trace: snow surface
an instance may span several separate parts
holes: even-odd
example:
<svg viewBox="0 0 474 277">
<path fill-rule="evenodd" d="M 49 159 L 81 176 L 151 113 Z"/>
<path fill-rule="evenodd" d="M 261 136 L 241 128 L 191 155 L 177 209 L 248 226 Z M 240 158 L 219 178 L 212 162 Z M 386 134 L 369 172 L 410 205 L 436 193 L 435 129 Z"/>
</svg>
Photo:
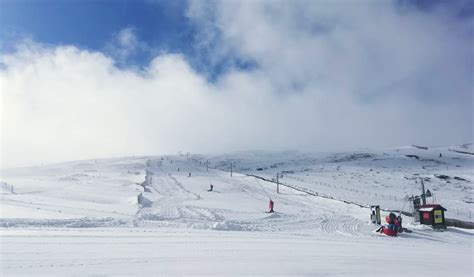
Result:
<svg viewBox="0 0 474 277">
<path fill-rule="evenodd" d="M 130 218 L 137 211 L 136 195 L 144 189 L 137 185 L 144 181 L 147 157 L 82 161 L 35 167 L 7 169 L 2 170 L 1 175 L 2 184 L 1 197 L 0 218 L 56 219 L 65 219 L 85 217 L 101 217 Z"/>
<path fill-rule="evenodd" d="M 328 234 L 317 232 L 311 236 L 303 236 L 263 232 L 207 231 L 183 229 L 153 228 L 117 228 L 63 229 L 46 228 L 18 229 L 1 229 L 2 258 L 2 272 L 3 276 L 22 275 L 27 276 L 50 275 L 135 276 L 205 275 L 222 276 L 236 275 L 337 276 L 472 276 L 472 250 L 468 236 L 462 231 L 454 229 L 443 233 L 427 232 L 408 237 L 391 238 L 387 237 L 346 237 L 336 233 Z"/>
<path fill-rule="evenodd" d="M 389 237 L 373 232 L 378 226 L 369 222 L 369 210 L 356 204 L 374 203 L 388 208 L 404 206 L 403 194 L 414 185 L 413 174 L 428 178 L 426 185 L 450 212 L 452 202 L 463 209 L 458 218 L 470 218 L 466 212 L 473 206 L 465 200 L 472 196 L 472 159 L 470 155 L 449 151 L 443 152 L 442 166 L 427 159 L 439 160 L 439 150 L 406 147 L 389 153 L 373 152 L 334 154 L 305 154 L 297 152 L 270 153 L 266 152 L 244 152 L 220 156 L 186 155 L 122 158 L 73 162 L 40 167 L 3 170 L 1 179 L 0 254 L 0 272 L 5 276 L 28 275 L 146 275 L 256 275 L 367 276 L 439 276 L 449 274 L 456 276 L 473 276 L 473 231 L 455 228 L 439 231 L 412 223 L 410 218 L 404 217 L 405 226 L 414 232 Z M 274 183 L 256 179 L 248 173 L 269 178 L 284 170 L 283 182 L 319 193 L 325 197 L 317 197 L 282 185 L 278 195 Z M 270 197 L 275 203 L 275 213 L 266 213 Z M 437 178 L 433 174 L 444 174 L 452 177 L 447 181 Z M 231 160 L 235 171 L 232 176 L 226 171 Z M 406 157 L 407 153 L 420 156 L 419 160 Z M 347 204 L 336 199 L 352 200 L 355 204 Z M 207 191 L 211 183 L 215 186 L 212 192 Z M 468 181 L 455 180 L 455 175 Z M 210 169 L 205 165 L 210 160 Z"/>
<path fill-rule="evenodd" d="M 230 163 L 233 163 L 234 170 L 241 173 L 261 176 L 270 179 L 276 179 L 277 172 L 283 173 L 282 183 L 314 192 L 320 195 L 356 203 L 364 206 L 379 205 L 385 209 L 410 211 L 410 207 L 405 200 L 406 196 L 421 195 L 419 180 L 423 177 L 425 188 L 433 192 L 434 198 L 428 198 L 428 202 L 440 204 L 448 210 L 445 217 L 469 221 L 473 221 L 474 213 L 474 150 L 472 144 L 467 144 L 462 146 L 438 147 L 429 147 L 425 149 L 409 146 L 381 151 L 371 151 L 367 149 L 355 152 L 339 153 L 322 153 L 310 154 L 293 151 L 277 153 L 271 152 L 242 152 L 229 155 L 223 155 L 211 157 L 199 157 L 199 160 L 210 160 L 211 166 L 225 170 L 230 170 Z M 445 175 L 449 179 L 441 179 L 435 176 Z M 454 151 L 463 151 L 471 154 L 459 153 Z M 407 157 L 414 154 L 417 158 Z"/>
</svg>

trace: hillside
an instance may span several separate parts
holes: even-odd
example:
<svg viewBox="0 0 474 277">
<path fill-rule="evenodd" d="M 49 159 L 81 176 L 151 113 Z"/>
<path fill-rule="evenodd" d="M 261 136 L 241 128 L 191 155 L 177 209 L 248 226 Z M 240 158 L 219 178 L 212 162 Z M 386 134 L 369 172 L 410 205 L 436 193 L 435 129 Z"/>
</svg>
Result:
<svg viewBox="0 0 474 277">
<path fill-rule="evenodd" d="M 424 181 L 425 187 L 433 193 L 434 197 L 428 199 L 429 202 L 436 202 L 448 208 L 447 216 L 451 218 L 473 221 L 474 211 L 474 155 L 468 154 L 474 152 L 471 145 L 429 148 L 411 146 L 375 151 L 366 150 L 354 152 L 340 153 L 318 153 L 312 154 L 296 152 L 273 153 L 267 152 L 243 152 L 230 155 L 215 156 L 210 159 L 211 166 L 229 171 L 231 162 L 235 171 L 246 174 L 260 176 L 270 179 L 276 180 L 277 172 L 281 174 L 280 182 L 296 187 L 306 189 L 324 196 L 356 203 L 364 206 L 377 204 L 386 209 L 410 211 L 410 205 L 405 201 L 407 196 L 421 195 L 420 178 Z M 207 157 L 200 157 L 199 161 L 204 161 Z"/>
<path fill-rule="evenodd" d="M 337 154 L 246 152 L 215 156 L 189 155 L 175 155 L 80 161 L 39 167 L 2 170 L 0 232 L 2 239 L 1 271 L 7 275 L 30 274 L 51 275 L 152 275 L 158 273 L 165 275 L 263 275 L 272 274 L 293 275 L 362 276 L 388 275 L 425 276 L 436 274 L 472 275 L 472 231 L 449 227 L 446 231 L 438 232 L 428 227 L 412 224 L 410 218 L 404 217 L 404 225 L 413 233 L 402 233 L 395 238 L 375 233 L 377 226 L 369 222 L 369 209 L 356 204 L 347 204 L 337 199 L 343 199 L 365 204 L 376 202 L 386 208 L 399 208 L 404 202 L 401 195 L 412 189 L 415 180 L 406 178 L 416 174 L 427 179 L 426 184 L 449 211 L 448 216 L 468 217 L 466 213 L 452 213 L 452 202 L 467 210 L 473 208 L 467 200 L 472 190 L 471 174 L 472 158 L 460 153 L 443 152 L 441 162 L 437 151 L 408 147 L 386 152 L 369 151 Z M 272 178 L 278 172 L 284 172 L 282 182 L 321 193 L 319 198 L 283 185 L 277 194 L 275 184 L 248 175 Z M 267 213 L 269 198 L 275 202 L 275 213 Z M 452 176 L 448 181 L 436 178 L 435 173 Z M 398 270 L 394 271 L 381 270 L 387 263 Z M 231 160 L 234 164 L 232 176 L 227 170 Z M 456 180 L 454 176 L 461 177 L 468 181 Z M 418 155 L 419 159 L 404 156 Z M 440 258 L 444 266 L 439 267 Z"/>
</svg>

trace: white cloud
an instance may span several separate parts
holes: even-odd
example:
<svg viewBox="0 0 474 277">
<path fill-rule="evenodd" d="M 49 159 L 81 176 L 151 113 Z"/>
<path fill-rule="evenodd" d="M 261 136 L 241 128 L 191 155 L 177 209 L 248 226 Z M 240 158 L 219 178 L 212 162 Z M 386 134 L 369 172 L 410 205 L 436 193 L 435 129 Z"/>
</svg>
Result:
<svg viewBox="0 0 474 277">
<path fill-rule="evenodd" d="M 123 29 L 118 33 L 117 37 L 120 47 L 127 49 L 133 50 L 137 47 L 138 43 L 138 41 L 137 37 L 133 28 L 129 27 L 124 29 Z"/>
<path fill-rule="evenodd" d="M 336 4 L 315 5 L 310 2 L 244 2 L 221 2 L 216 9 L 208 9 L 199 1 L 190 5 L 189 16 L 202 30 L 200 36 L 216 45 L 216 60 L 231 55 L 256 61 L 259 67 L 250 71 L 232 70 L 210 84 L 202 74 L 193 70 L 184 56 L 167 54 L 156 56 L 144 70 L 139 71 L 116 68 L 117 60 L 100 52 L 91 52 L 72 46 L 47 47 L 33 43 L 22 43 L 16 52 L 2 55 L 0 77 L 2 101 L 1 148 L 3 165 L 31 164 L 63 160 L 135 154 L 149 154 L 182 151 L 199 152 L 217 152 L 248 149 L 304 149 L 319 150 L 407 144 L 449 144 L 472 140 L 472 53 L 466 25 L 439 14 L 402 13 L 392 6 L 384 4 L 351 6 Z M 119 32 L 117 42 L 118 48 L 133 49 L 138 42 L 134 30 Z"/>
<path fill-rule="evenodd" d="M 138 38 L 136 28 L 132 27 L 129 27 L 122 29 L 117 33 L 113 37 L 112 41 L 107 44 L 105 51 L 110 54 L 118 65 L 125 65 L 137 55 L 143 54 L 147 54 L 153 52 L 153 49 L 147 44 L 143 41 Z"/>
</svg>

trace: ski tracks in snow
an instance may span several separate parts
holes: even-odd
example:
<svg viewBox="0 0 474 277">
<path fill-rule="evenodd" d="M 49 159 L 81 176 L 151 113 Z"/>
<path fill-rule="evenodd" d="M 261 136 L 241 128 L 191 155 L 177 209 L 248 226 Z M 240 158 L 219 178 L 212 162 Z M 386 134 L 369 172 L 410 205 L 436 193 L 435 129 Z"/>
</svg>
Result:
<svg viewBox="0 0 474 277">
<path fill-rule="evenodd" d="M 151 197 L 148 199 L 150 204 L 143 207 L 135 214 L 135 225 L 148 225 L 141 221 L 173 221 L 179 224 L 186 224 L 221 221 L 223 218 L 212 210 L 201 207 L 190 205 L 189 202 L 193 202 L 202 199 L 200 195 L 189 190 L 170 173 L 166 174 L 161 170 L 155 169 L 155 173 L 158 171 L 159 174 L 153 174 L 149 176 L 150 183 L 146 185 L 149 190 L 150 194 L 144 194 L 143 197 Z M 168 225 L 172 225 L 172 222 L 167 222 Z"/>
<path fill-rule="evenodd" d="M 215 170 L 209 172 L 195 165 L 186 165 L 190 162 L 183 162 L 175 161 L 172 169 L 161 162 L 151 161 L 149 166 L 146 188 L 148 192 L 143 193 L 143 197 L 147 198 L 147 203 L 136 214 L 134 222 L 135 226 L 171 226 L 221 230 L 250 231 L 265 231 L 274 232 L 278 231 L 319 235 L 339 235 L 351 237 L 370 236 L 373 227 L 369 226 L 363 221 L 344 213 L 351 209 L 345 208 L 347 204 L 335 203 L 332 208 L 329 200 L 324 200 L 286 188 L 286 193 L 276 194 L 274 190 L 274 184 L 265 182 L 257 183 L 253 178 L 237 174 L 232 177 L 223 172 Z M 219 194 L 203 192 L 202 197 L 199 192 L 203 187 L 203 182 L 211 177 L 214 184 L 222 190 Z M 277 204 L 276 208 L 277 212 L 272 214 L 265 214 L 267 202 L 269 197 L 273 198 Z M 182 168 L 181 173 L 172 174 L 174 167 Z M 192 170 L 193 177 L 186 176 Z"/>
</svg>

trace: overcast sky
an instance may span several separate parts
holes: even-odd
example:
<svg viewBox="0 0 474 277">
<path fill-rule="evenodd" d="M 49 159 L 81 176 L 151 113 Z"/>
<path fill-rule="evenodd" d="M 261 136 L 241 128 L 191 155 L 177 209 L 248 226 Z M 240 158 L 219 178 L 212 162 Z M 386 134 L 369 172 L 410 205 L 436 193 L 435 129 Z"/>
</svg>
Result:
<svg viewBox="0 0 474 277">
<path fill-rule="evenodd" d="M 102 157 L 183 152 L 212 153 L 254 149 L 277 150 L 293 149 L 323 151 L 368 147 L 394 147 L 407 144 L 446 145 L 473 142 L 474 6 L 472 1 L 358 1 L 344 0 L 328 1 L 73 1 L 0 1 L 1 160 L 3 166 L 31 165 L 59 161 Z"/>
</svg>

